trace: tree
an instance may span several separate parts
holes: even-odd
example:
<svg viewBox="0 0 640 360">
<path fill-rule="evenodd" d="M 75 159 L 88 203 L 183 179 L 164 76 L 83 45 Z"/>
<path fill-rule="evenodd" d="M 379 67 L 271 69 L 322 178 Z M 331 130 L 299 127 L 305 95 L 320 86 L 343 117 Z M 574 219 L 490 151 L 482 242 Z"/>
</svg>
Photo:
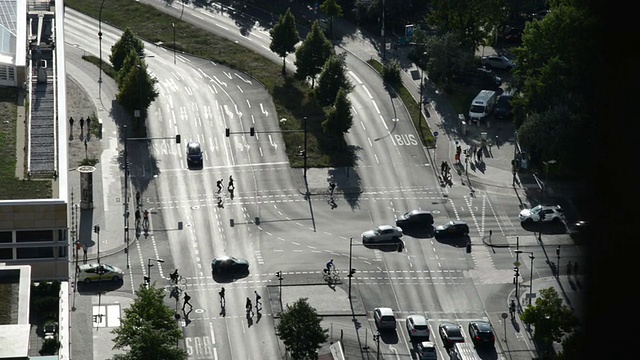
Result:
<svg viewBox="0 0 640 360">
<path fill-rule="evenodd" d="M 142 119 L 146 119 L 146 112 L 151 103 L 157 98 L 159 94 L 155 86 L 158 81 L 149 75 L 147 68 L 146 62 L 138 56 L 136 52 L 132 51 L 123 63 L 124 65 L 118 73 L 119 85 L 119 91 L 115 99 L 133 116 L 135 108 L 141 110 L 141 115 Z M 134 123 L 134 129 L 140 129 L 143 123 Z"/>
<path fill-rule="evenodd" d="M 576 326 L 578 322 L 576 317 L 571 310 L 564 305 L 555 288 L 540 289 L 540 297 L 536 300 L 535 305 L 526 308 L 521 317 L 523 323 L 534 325 L 534 332 L 533 339 L 549 347 L 555 342 L 560 342 L 565 334 L 572 331 Z"/>
<path fill-rule="evenodd" d="M 115 71 L 119 71 L 121 68 L 126 58 L 132 50 L 139 54 L 143 53 L 144 47 L 142 41 L 135 37 L 132 31 L 128 28 L 126 28 L 121 37 L 111 48 L 110 60 L 112 64 Z"/>
<path fill-rule="evenodd" d="M 336 0 L 325 0 L 320 6 L 320 10 L 326 13 L 329 17 L 329 21 L 330 37 L 333 38 L 333 21 L 335 16 L 341 17 L 343 13 L 342 8 L 339 4 L 337 4 Z"/>
<path fill-rule="evenodd" d="M 325 106 L 332 104 L 335 100 L 339 90 L 344 88 L 348 92 L 352 90 L 352 86 L 347 76 L 344 55 L 331 55 L 325 63 L 318 79 L 318 86 L 315 90 L 316 95 L 316 99 L 320 105 Z"/>
<path fill-rule="evenodd" d="M 334 53 L 332 44 L 325 36 L 321 30 L 317 21 L 312 24 L 311 30 L 300 46 L 296 49 L 296 56 L 295 65 L 297 69 L 296 74 L 302 78 L 311 78 L 313 89 L 315 82 L 315 78 L 321 71 L 324 64 L 329 57 Z"/>
<path fill-rule="evenodd" d="M 279 338 L 283 341 L 293 360 L 316 359 L 318 350 L 328 337 L 326 329 L 322 329 L 320 323 L 321 319 L 318 315 L 316 310 L 309 305 L 306 298 L 301 298 L 292 305 L 287 305 L 286 310 L 281 313 L 280 320 L 276 327 L 276 332 Z"/>
<path fill-rule="evenodd" d="M 435 36 L 436 35 L 427 36 L 421 31 L 416 31 L 417 39 L 426 46 L 415 48 L 416 52 L 422 51 L 422 53 L 414 53 L 412 56 L 418 64 L 421 64 L 433 82 L 442 85 L 446 84 L 464 69 L 471 67 L 475 60 L 475 52 L 466 47 L 461 47 L 459 37 L 455 33 L 449 32 Z"/>
<path fill-rule="evenodd" d="M 143 284 L 136 292 L 137 297 L 129 308 L 124 310 L 125 315 L 121 321 L 121 326 L 112 330 L 112 333 L 116 335 L 114 339 L 114 349 L 126 349 L 128 353 L 115 355 L 113 360 L 172 359 L 180 360 L 189 358 L 186 351 L 177 346 L 177 341 L 182 337 L 182 333 L 174 317 L 174 311 L 164 304 L 164 290 L 153 286 L 147 287 Z"/>
<path fill-rule="evenodd" d="M 347 92 L 344 88 L 340 88 L 336 96 L 335 102 L 332 108 L 327 111 L 326 119 L 322 123 L 322 127 L 324 132 L 335 137 L 342 136 L 343 134 L 348 132 L 353 125 L 353 116 L 351 112 L 351 103 L 347 96 Z"/>
<path fill-rule="evenodd" d="M 280 15 L 278 22 L 270 31 L 271 39 L 270 49 L 284 59 L 283 62 L 282 72 L 285 73 L 285 59 L 287 54 L 295 52 L 295 45 L 299 42 L 300 38 L 296 26 L 295 18 L 289 8 L 284 15 Z"/>
</svg>

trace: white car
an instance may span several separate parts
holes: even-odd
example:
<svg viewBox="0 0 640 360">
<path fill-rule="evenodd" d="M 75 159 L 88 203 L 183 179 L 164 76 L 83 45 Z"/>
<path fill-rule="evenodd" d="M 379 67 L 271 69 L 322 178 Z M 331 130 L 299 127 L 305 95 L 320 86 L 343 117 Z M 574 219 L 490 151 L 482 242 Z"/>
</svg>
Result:
<svg viewBox="0 0 640 360">
<path fill-rule="evenodd" d="M 483 56 L 482 59 L 482 63 L 484 67 L 499 69 L 510 70 L 516 67 L 516 64 L 512 61 L 504 56 Z"/>
<path fill-rule="evenodd" d="M 364 243 L 397 243 L 403 235 L 402 229 L 398 227 L 390 225 L 381 225 L 375 229 L 363 232 L 361 235 L 362 241 Z"/>
<path fill-rule="evenodd" d="M 416 347 L 416 352 L 419 360 L 437 360 L 437 353 L 434 342 L 425 341 L 417 344 Z"/>
<path fill-rule="evenodd" d="M 525 223 L 540 222 L 552 222 L 557 223 L 565 221 L 565 217 L 563 209 L 558 205 L 538 205 L 533 208 L 529 209 L 525 209 L 520 212 L 519 217 L 520 221 Z"/>
<path fill-rule="evenodd" d="M 385 307 L 379 308 L 374 308 L 374 320 L 376 327 L 380 330 L 386 329 L 395 330 L 396 326 L 396 321 L 394 313 L 392 309 Z"/>
<path fill-rule="evenodd" d="M 428 325 L 426 317 L 422 315 L 408 315 L 406 319 L 406 326 L 408 334 L 411 340 L 428 340 L 430 335 L 430 331 Z"/>
<path fill-rule="evenodd" d="M 86 264 L 78 265 L 78 281 L 82 281 L 87 284 L 96 281 L 111 281 L 118 282 L 123 279 L 124 272 L 120 269 L 114 266 L 112 266 L 107 264 L 90 263 Z"/>
</svg>

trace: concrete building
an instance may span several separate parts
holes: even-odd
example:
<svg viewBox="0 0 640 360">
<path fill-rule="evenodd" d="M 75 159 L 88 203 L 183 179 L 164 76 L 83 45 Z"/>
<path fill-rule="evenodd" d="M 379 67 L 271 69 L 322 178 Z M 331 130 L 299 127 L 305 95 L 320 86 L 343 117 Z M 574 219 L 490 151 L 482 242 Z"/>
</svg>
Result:
<svg viewBox="0 0 640 360">
<path fill-rule="evenodd" d="M 14 89 L 18 95 L 18 112 L 16 120 L 16 186 L 35 184 L 46 190 L 35 193 L 14 191 L 11 198 L 0 198 L 0 261 L 9 265 L 30 265 L 32 280 L 68 280 L 70 204 L 67 180 L 68 174 L 67 144 L 66 83 L 63 24 L 64 14 L 64 4 L 62 0 L 0 0 L 0 88 Z"/>
</svg>

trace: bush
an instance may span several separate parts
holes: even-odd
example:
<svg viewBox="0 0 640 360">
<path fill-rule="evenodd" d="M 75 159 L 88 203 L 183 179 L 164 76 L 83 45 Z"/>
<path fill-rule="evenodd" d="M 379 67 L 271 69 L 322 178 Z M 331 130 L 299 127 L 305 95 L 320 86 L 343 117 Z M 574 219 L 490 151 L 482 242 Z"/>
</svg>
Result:
<svg viewBox="0 0 640 360">
<path fill-rule="evenodd" d="M 397 85 L 401 83 L 400 71 L 400 64 L 398 60 L 395 59 L 385 63 L 383 69 L 383 80 L 387 83 L 393 85 Z"/>
<path fill-rule="evenodd" d="M 40 351 L 40 355 L 55 355 L 57 352 L 60 346 L 61 345 L 59 341 L 56 336 L 56 338 L 50 339 L 44 339 L 42 347 Z"/>
</svg>

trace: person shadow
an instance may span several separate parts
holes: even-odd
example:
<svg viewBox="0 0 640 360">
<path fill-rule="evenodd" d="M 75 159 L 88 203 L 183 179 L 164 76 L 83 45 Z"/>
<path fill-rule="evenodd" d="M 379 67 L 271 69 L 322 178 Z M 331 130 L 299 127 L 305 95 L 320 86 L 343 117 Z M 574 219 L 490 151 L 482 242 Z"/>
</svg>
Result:
<svg viewBox="0 0 640 360">
<path fill-rule="evenodd" d="M 262 311 L 261 313 L 262 307 L 256 309 L 256 323 L 257 325 L 262 317 Z"/>
<path fill-rule="evenodd" d="M 189 315 L 193 310 L 193 308 L 190 308 L 189 311 L 185 311 L 183 308 L 183 315 L 185 323 L 185 326 L 188 326 L 191 322 L 190 317 L 189 319 Z"/>
<path fill-rule="evenodd" d="M 251 311 L 247 311 L 246 315 L 247 323 L 248 327 L 250 328 L 253 324 L 253 312 Z"/>
<path fill-rule="evenodd" d="M 220 316 L 225 317 L 226 315 L 226 307 L 224 301 L 221 301 L 221 307 Z"/>
</svg>

